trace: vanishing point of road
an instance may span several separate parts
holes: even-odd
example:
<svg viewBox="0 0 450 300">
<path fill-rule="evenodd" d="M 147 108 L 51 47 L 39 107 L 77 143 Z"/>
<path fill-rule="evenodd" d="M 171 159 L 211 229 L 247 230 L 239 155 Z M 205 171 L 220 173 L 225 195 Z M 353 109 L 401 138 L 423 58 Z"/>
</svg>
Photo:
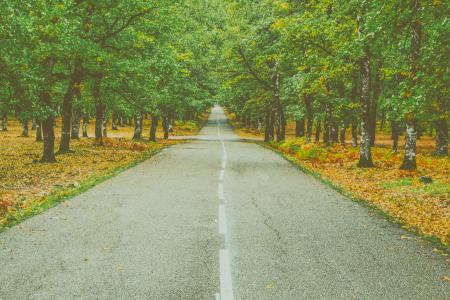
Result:
<svg viewBox="0 0 450 300">
<path fill-rule="evenodd" d="M 305 174 L 273 152 L 255 144 L 242 141 L 233 133 L 221 108 L 216 106 L 201 133 L 191 141 L 168 148 L 145 162 L 40 215 L 34 217 L 0 234 L 0 299 L 155 299 L 159 300 L 246 299 L 264 300 L 317 299 L 450 299 L 450 283 L 441 279 L 450 275 L 449 262 L 424 240 L 408 233 Z"/>
</svg>

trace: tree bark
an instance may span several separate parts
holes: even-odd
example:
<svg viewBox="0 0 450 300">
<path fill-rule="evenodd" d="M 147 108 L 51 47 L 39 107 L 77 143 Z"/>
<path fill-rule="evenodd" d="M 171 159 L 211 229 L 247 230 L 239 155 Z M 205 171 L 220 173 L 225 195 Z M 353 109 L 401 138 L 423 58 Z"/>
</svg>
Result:
<svg viewBox="0 0 450 300">
<path fill-rule="evenodd" d="M 270 142 L 274 140 L 274 126 L 272 108 L 270 104 L 266 106 L 265 119 L 265 134 L 264 141 L 266 142 Z"/>
<path fill-rule="evenodd" d="M 89 115 L 88 113 L 84 113 L 83 116 L 83 121 L 82 136 L 87 138 L 88 136 L 88 129 L 89 121 L 90 117 L 89 119 Z"/>
<path fill-rule="evenodd" d="M 168 115 L 165 111 L 163 114 L 162 124 L 163 126 L 164 135 L 164 139 L 168 139 L 169 137 L 169 120 Z"/>
<path fill-rule="evenodd" d="M 447 156 L 448 154 L 448 122 L 447 117 L 441 117 L 436 123 L 436 154 L 442 156 Z"/>
<path fill-rule="evenodd" d="M 400 169 L 405 170 L 416 170 L 416 148 L 417 134 L 416 130 L 415 121 L 412 116 L 407 116 L 406 125 L 406 135 L 405 152 L 405 156 L 402 164 Z"/>
<path fill-rule="evenodd" d="M 35 141 L 37 142 L 41 142 L 43 140 L 42 133 L 42 122 L 41 120 L 37 120 L 36 123 L 36 137 Z"/>
<path fill-rule="evenodd" d="M 103 112 L 102 127 L 102 134 L 105 139 L 107 136 L 107 127 L 108 119 L 108 115 L 105 108 L 103 108 Z"/>
<path fill-rule="evenodd" d="M 318 120 L 316 123 L 315 141 L 316 144 L 320 142 L 321 126 L 321 122 Z"/>
<path fill-rule="evenodd" d="M 420 0 L 413 0 L 412 3 L 413 7 L 412 8 L 413 15 L 412 20 L 411 45 L 411 89 L 418 84 L 418 80 L 417 76 L 419 69 L 419 65 L 421 42 L 421 37 L 422 31 L 420 19 L 420 9 L 421 7 Z M 405 154 L 403 162 L 400 169 L 405 170 L 416 170 L 416 145 L 417 137 L 416 122 L 414 114 L 410 112 L 405 116 L 406 126 L 406 135 Z"/>
<path fill-rule="evenodd" d="M 151 120 L 150 137 L 150 141 L 155 142 L 157 141 L 156 136 L 157 128 L 159 120 L 159 117 L 156 115 L 152 114 Z"/>
<path fill-rule="evenodd" d="M 355 118 L 352 122 L 352 147 L 357 147 L 358 145 L 358 128 L 357 119 Z"/>
<path fill-rule="evenodd" d="M 324 122 L 323 139 L 323 143 L 327 145 L 328 146 L 330 145 L 331 129 L 331 124 L 332 112 L 331 105 L 329 104 L 326 105 L 326 110 Z"/>
<path fill-rule="evenodd" d="M 313 116 L 313 105 L 312 107 L 313 96 L 311 95 L 306 95 L 304 99 L 305 103 L 306 113 L 307 120 L 306 129 L 306 142 L 308 145 L 311 141 L 312 132 L 313 128 L 313 121 L 314 123 Z"/>
<path fill-rule="evenodd" d="M 142 135 L 142 125 L 143 117 L 141 113 L 139 112 L 135 115 L 134 119 L 135 127 L 134 131 L 133 140 L 136 140 L 141 139 Z"/>
<path fill-rule="evenodd" d="M 111 129 L 114 130 L 118 130 L 117 125 L 118 118 L 118 114 L 114 111 L 112 113 L 112 125 Z"/>
<path fill-rule="evenodd" d="M 296 124 L 295 133 L 296 137 L 301 137 L 305 136 L 305 119 L 300 119 L 302 120 L 296 120 Z"/>
<path fill-rule="evenodd" d="M 97 78 L 94 83 L 93 92 L 93 97 L 95 101 L 95 113 L 96 117 L 95 124 L 95 144 L 98 145 L 104 145 L 103 140 L 102 127 L 104 115 L 104 107 L 102 103 L 100 87 L 100 78 Z"/>
<path fill-rule="evenodd" d="M 72 110 L 73 98 L 81 82 L 82 77 L 81 62 L 79 59 L 75 59 L 74 64 L 74 70 L 70 78 L 68 85 L 67 90 L 64 97 L 62 109 L 62 119 L 61 138 L 59 150 L 59 153 L 64 153 L 70 151 L 71 120 L 72 116 Z"/>
<path fill-rule="evenodd" d="M 54 131 L 54 117 L 53 113 L 48 113 L 46 117 L 42 122 L 43 138 L 44 144 L 43 155 L 40 162 L 56 162 L 54 147 L 55 136 Z M 51 107 L 51 103 L 50 94 L 47 92 L 41 92 L 41 101 L 45 106 Z"/>
<path fill-rule="evenodd" d="M 347 126 L 347 122 L 343 121 L 342 122 L 340 133 L 340 144 L 343 146 L 347 145 L 346 144 L 346 134 Z"/>
<path fill-rule="evenodd" d="M 360 61 L 361 84 L 360 110 L 361 118 L 361 124 L 360 128 L 361 132 L 360 147 L 360 158 L 358 164 L 359 167 L 365 168 L 369 168 L 374 166 L 372 160 L 371 150 L 370 129 L 370 85 L 370 53 L 368 47 L 365 47 L 365 54 L 364 58 Z"/>
<path fill-rule="evenodd" d="M 395 152 L 399 151 L 398 150 L 399 131 L 398 125 L 396 121 L 392 121 L 391 124 L 391 134 L 393 142 L 392 146 L 392 150 Z"/>
<path fill-rule="evenodd" d="M 21 135 L 23 137 L 28 137 L 29 135 L 29 121 L 28 119 L 24 119 L 22 122 L 23 128 Z"/>
<path fill-rule="evenodd" d="M 73 118 L 71 134 L 71 138 L 74 139 L 79 139 L 80 122 L 81 110 L 79 109 L 75 109 L 73 112 Z"/>
</svg>

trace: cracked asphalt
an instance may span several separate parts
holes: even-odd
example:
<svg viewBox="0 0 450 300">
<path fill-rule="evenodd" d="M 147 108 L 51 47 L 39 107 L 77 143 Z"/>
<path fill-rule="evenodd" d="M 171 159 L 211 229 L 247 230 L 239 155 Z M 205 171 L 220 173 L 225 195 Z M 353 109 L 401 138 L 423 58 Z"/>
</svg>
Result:
<svg viewBox="0 0 450 300">
<path fill-rule="evenodd" d="M 196 139 L 167 149 L 145 162 L 44 213 L 0 234 L 0 299 L 215 299 L 220 292 L 221 267 L 219 263 L 219 250 L 225 246 L 230 254 L 231 283 L 235 299 L 294 299 L 450 299 L 450 283 L 443 280 L 444 275 L 450 277 L 450 270 L 447 258 L 433 251 L 433 246 L 420 238 L 410 234 L 305 174 L 273 152 L 254 144 L 241 141 L 227 124 L 222 108 L 215 107 L 208 123 Z M 221 139 L 227 152 L 227 162 L 223 178 L 223 192 L 226 211 L 226 237 L 218 233 L 218 196 L 217 186 L 223 157 Z"/>
</svg>

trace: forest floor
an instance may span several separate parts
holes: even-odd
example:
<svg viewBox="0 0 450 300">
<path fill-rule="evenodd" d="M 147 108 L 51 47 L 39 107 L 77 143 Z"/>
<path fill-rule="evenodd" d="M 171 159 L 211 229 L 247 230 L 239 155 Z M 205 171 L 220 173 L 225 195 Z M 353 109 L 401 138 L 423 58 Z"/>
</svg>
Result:
<svg viewBox="0 0 450 300">
<path fill-rule="evenodd" d="M 21 137 L 22 129 L 20 123 L 15 119 L 11 118 L 8 122 L 8 131 L 0 131 L 0 230 L 56 204 L 63 199 L 83 191 L 129 167 L 153 155 L 163 148 L 184 141 L 182 140 L 163 140 L 163 131 L 160 124 L 157 133 L 158 143 L 148 141 L 150 121 L 144 120 L 143 140 L 131 141 L 134 131 L 134 126 L 121 127 L 113 131 L 110 124 L 104 146 L 93 146 L 94 126 L 94 120 L 91 120 L 88 130 L 89 138 L 81 138 L 77 140 L 71 140 L 71 153 L 56 156 L 57 163 L 40 163 L 43 144 L 35 142 L 35 132 L 30 128 L 29 137 Z M 203 121 L 207 119 L 207 113 L 197 122 L 176 122 L 172 136 L 188 136 L 195 135 L 199 130 Z M 57 120 L 55 150 L 59 147 L 61 124 L 61 120 Z"/>
<path fill-rule="evenodd" d="M 279 152 L 288 159 L 306 171 L 316 175 L 345 194 L 376 208 L 392 220 L 401 224 L 404 228 L 417 232 L 426 237 L 439 242 L 448 250 L 450 246 L 450 163 L 449 157 L 440 157 L 433 155 L 434 147 L 434 139 L 427 136 L 418 140 L 417 171 L 405 171 L 399 170 L 403 157 L 403 152 L 400 148 L 397 154 L 390 150 L 391 141 L 388 134 L 384 132 L 377 132 L 376 146 L 372 150 L 375 167 L 370 169 L 362 169 L 357 167 L 359 156 L 359 148 L 355 148 L 348 144 L 344 146 L 338 145 L 326 147 L 322 144 L 306 144 L 304 138 L 295 138 L 295 124 L 289 123 L 287 130 L 287 138 L 285 142 L 264 144 L 266 146 Z M 237 132 L 241 137 L 254 139 L 264 137 L 261 133 L 241 128 L 230 113 L 231 121 Z M 427 184 L 421 181 L 423 176 L 432 178 L 432 183 Z M 349 136 L 346 141 L 351 141 Z"/>
</svg>

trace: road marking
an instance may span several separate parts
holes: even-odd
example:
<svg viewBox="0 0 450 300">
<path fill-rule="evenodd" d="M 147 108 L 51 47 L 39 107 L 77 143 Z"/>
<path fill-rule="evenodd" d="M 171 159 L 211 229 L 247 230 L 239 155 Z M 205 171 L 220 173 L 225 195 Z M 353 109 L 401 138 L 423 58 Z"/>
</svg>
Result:
<svg viewBox="0 0 450 300">
<path fill-rule="evenodd" d="M 221 181 L 218 186 L 218 196 L 219 200 L 224 200 L 224 191 L 223 184 Z"/>
<path fill-rule="evenodd" d="M 221 300 L 234 300 L 232 285 L 230 265 L 229 253 L 228 249 L 221 249 L 220 252 L 220 278 Z"/>
<path fill-rule="evenodd" d="M 226 225 L 226 220 L 225 205 L 221 204 L 219 206 L 219 233 L 223 235 L 226 235 L 227 228 Z"/>
<path fill-rule="evenodd" d="M 223 182 L 222 181 L 224 180 L 224 176 L 225 170 L 221 170 L 219 176 L 219 181 Z"/>
</svg>

